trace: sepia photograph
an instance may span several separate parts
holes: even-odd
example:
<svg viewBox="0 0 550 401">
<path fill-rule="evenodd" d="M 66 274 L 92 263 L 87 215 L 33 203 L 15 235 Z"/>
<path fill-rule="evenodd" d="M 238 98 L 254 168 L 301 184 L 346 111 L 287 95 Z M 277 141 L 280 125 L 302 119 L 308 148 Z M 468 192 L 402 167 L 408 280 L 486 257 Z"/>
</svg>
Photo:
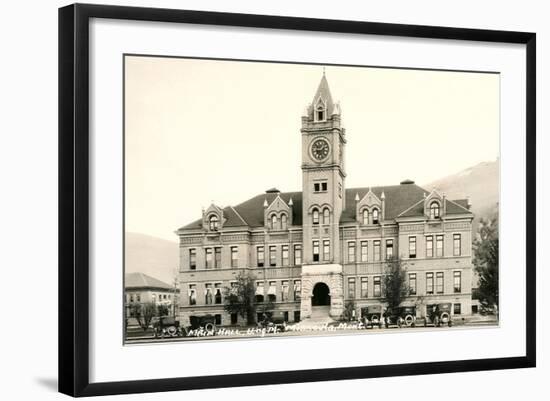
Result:
<svg viewBox="0 0 550 401">
<path fill-rule="evenodd" d="M 464 71 L 400 68 L 359 65 L 309 64 L 128 54 L 124 56 L 124 158 L 124 303 L 124 344 L 188 341 L 239 340 L 296 336 L 369 335 L 403 332 L 491 329 L 499 325 L 500 83 L 500 74 L 493 71 Z"/>
</svg>

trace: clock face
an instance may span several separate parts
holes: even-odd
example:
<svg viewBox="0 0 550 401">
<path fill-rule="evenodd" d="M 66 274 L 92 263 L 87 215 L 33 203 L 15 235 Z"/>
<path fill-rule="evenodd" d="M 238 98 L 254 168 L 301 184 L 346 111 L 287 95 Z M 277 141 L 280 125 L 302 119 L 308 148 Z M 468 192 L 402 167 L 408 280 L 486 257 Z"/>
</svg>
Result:
<svg viewBox="0 0 550 401">
<path fill-rule="evenodd" d="M 329 152 L 329 145 L 327 141 L 323 139 L 317 139 L 311 146 L 311 153 L 315 159 L 319 160 L 323 160 L 324 159 L 328 156 Z"/>
</svg>

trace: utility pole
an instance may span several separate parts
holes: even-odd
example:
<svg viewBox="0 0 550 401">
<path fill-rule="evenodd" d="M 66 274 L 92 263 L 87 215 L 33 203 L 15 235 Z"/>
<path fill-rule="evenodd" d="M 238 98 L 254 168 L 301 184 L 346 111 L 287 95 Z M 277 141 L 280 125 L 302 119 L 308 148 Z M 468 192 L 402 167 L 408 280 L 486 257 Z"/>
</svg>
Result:
<svg viewBox="0 0 550 401">
<path fill-rule="evenodd" d="M 173 314 L 174 320 L 176 317 L 176 310 L 178 302 L 177 295 L 178 281 L 177 272 L 174 278 L 174 288 L 172 302 Z"/>
</svg>

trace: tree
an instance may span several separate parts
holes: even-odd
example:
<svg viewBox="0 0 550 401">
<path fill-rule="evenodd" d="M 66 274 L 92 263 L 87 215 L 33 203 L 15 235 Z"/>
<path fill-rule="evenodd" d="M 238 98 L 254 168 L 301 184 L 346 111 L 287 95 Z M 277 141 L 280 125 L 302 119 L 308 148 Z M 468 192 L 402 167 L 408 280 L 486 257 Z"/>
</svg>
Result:
<svg viewBox="0 0 550 401">
<path fill-rule="evenodd" d="M 246 319 L 248 325 L 254 324 L 256 313 L 263 313 L 269 316 L 274 308 L 274 304 L 268 297 L 265 301 L 263 297 L 256 297 L 255 279 L 244 272 L 240 272 L 236 278 L 236 282 L 231 288 L 225 287 L 224 306 L 225 311 L 232 314 L 235 313 Z"/>
<path fill-rule="evenodd" d="M 406 264 L 398 258 L 391 258 L 386 261 L 384 269 L 382 285 L 382 299 L 386 302 L 388 309 L 392 310 L 394 308 L 400 306 L 401 302 L 409 295 L 409 291 L 406 273 Z"/>
<path fill-rule="evenodd" d="M 133 309 L 133 314 L 137 321 L 140 327 L 146 332 L 149 327 L 151 322 L 156 313 L 157 309 L 155 303 L 151 302 L 147 302 L 149 303 L 135 304 L 130 307 Z"/>
<path fill-rule="evenodd" d="M 486 219 L 481 218 L 477 236 L 473 243 L 474 251 L 474 256 L 473 263 L 477 274 L 479 278 L 479 284 L 477 292 L 482 308 L 494 310 L 498 315 L 499 295 L 499 290 L 498 286 L 499 280 L 499 236 L 498 211 L 492 218 Z"/>
<path fill-rule="evenodd" d="M 355 301 L 351 300 L 345 304 L 344 310 L 342 314 L 342 319 L 345 321 L 350 321 L 354 319 L 355 317 L 354 312 L 356 309 Z"/>
</svg>

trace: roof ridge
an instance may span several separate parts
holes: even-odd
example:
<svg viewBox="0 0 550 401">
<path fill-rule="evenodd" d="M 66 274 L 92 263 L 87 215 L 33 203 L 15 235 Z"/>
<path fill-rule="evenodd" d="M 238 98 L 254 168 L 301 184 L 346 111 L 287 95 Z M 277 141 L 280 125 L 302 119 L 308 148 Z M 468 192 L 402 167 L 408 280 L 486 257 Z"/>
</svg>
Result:
<svg viewBox="0 0 550 401">
<path fill-rule="evenodd" d="M 424 199 L 421 199 L 403 211 L 399 214 L 396 216 L 399 217 L 406 213 L 422 202 L 424 202 Z"/>
<path fill-rule="evenodd" d="M 241 220 L 245 225 L 249 225 L 248 224 L 246 221 L 235 208 L 235 207 L 231 205 L 232 206 L 229 206 Z"/>
<path fill-rule="evenodd" d="M 470 210 L 459 204 L 454 201 L 455 200 L 446 199 L 447 202 L 450 202 L 464 210 L 468 212 L 468 213 L 472 213 L 473 214 Z"/>
</svg>

